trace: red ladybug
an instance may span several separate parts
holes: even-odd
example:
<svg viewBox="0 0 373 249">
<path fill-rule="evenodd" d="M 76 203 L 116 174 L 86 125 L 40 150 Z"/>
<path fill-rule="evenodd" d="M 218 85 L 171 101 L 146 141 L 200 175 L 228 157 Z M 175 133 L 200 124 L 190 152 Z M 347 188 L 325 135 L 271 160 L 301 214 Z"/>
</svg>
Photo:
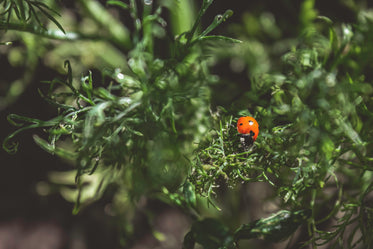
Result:
<svg viewBox="0 0 373 249">
<path fill-rule="evenodd" d="M 245 137 L 248 136 L 252 139 L 252 143 L 253 142 L 256 140 L 259 133 L 259 125 L 257 121 L 252 117 L 248 116 L 244 116 L 246 117 L 241 117 L 238 119 L 237 126 L 237 130 L 239 133 L 244 135 Z"/>
</svg>

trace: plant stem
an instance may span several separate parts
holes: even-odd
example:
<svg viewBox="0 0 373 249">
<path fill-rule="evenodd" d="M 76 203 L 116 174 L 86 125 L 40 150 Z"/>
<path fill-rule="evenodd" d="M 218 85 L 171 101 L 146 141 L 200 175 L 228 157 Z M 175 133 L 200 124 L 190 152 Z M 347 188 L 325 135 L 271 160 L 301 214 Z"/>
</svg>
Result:
<svg viewBox="0 0 373 249">
<path fill-rule="evenodd" d="M 65 34 L 60 30 L 48 30 L 41 28 L 41 27 L 28 24 L 8 23 L 0 23 L 0 30 L 7 30 L 5 31 L 12 30 L 26 32 L 35 34 L 36 35 L 46 38 L 60 40 L 74 41 L 77 40 L 102 40 L 107 38 L 101 36 L 95 35 L 87 35 L 74 32 L 66 32 L 66 34 Z"/>
<path fill-rule="evenodd" d="M 131 42 L 129 33 L 128 29 L 114 18 L 98 1 L 94 0 L 79 0 L 79 2 L 89 16 L 93 18 L 99 25 L 103 27 L 107 30 L 114 41 L 122 47 L 127 48 L 127 49 L 131 47 Z"/>
</svg>

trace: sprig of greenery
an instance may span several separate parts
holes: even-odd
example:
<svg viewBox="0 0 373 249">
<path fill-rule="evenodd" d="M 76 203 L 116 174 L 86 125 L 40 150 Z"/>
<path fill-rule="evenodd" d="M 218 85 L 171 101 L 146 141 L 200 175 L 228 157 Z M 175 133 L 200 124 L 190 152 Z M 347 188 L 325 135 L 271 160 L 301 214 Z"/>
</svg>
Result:
<svg viewBox="0 0 373 249">
<path fill-rule="evenodd" d="M 11 153 L 16 152 L 18 145 L 10 142 L 16 135 L 26 129 L 43 128 L 48 135 L 47 141 L 38 136 L 34 137 L 36 143 L 48 152 L 67 158 L 76 158 L 77 168 L 76 179 L 77 183 L 84 174 L 94 174 L 96 170 L 110 168 L 119 174 L 124 187 L 132 198 L 137 198 L 142 195 L 165 188 L 173 192 L 182 185 L 189 165 L 185 158 L 191 151 L 193 141 L 198 141 L 208 127 L 208 101 L 209 97 L 207 85 L 212 81 L 205 61 L 197 52 L 197 43 L 195 39 L 192 44 L 183 44 L 178 40 L 174 41 L 184 53 L 178 53 L 176 57 L 163 60 L 154 57 L 151 46 L 153 35 L 147 26 L 160 21 L 160 12 L 158 8 L 153 15 L 146 15 L 141 19 L 138 15 L 134 1 L 129 8 L 135 20 L 141 20 L 142 25 L 138 32 L 143 31 L 142 39 L 137 42 L 135 48 L 129 52 L 128 67 L 130 71 L 124 72 L 118 69 L 104 73 L 102 82 L 96 82 L 90 73 L 77 82 L 73 79 L 71 64 L 66 60 L 67 76 L 65 80 L 57 79 L 45 82 L 49 87 L 48 93 L 39 92 L 46 101 L 58 108 L 58 116 L 46 122 L 17 115 L 10 115 L 11 121 L 22 127 L 7 137 L 3 144 L 4 149 Z M 66 148 L 58 145 L 62 140 L 72 144 Z M 134 35 L 134 39 L 141 37 Z M 84 191 L 82 186 L 79 191 Z"/>
<path fill-rule="evenodd" d="M 282 210 L 269 217 L 257 220 L 250 223 L 242 225 L 233 232 L 226 226 L 220 222 L 214 219 L 208 218 L 194 223 L 190 231 L 185 236 L 182 249 L 191 249 L 195 248 L 195 244 L 197 243 L 201 245 L 206 249 L 221 248 L 227 248 L 232 249 L 239 248 L 237 243 L 241 240 L 246 239 L 261 238 L 267 240 L 267 241 L 278 242 L 287 238 L 294 233 L 296 229 L 310 217 L 310 210 L 301 210 L 292 212 L 286 210 Z"/>
<path fill-rule="evenodd" d="M 32 24 L 10 23 L 1 23 L 0 21 L 0 30 L 10 30 L 26 32 L 50 39 L 61 40 L 71 41 L 82 40 L 92 40 L 90 41 L 99 40 L 103 40 L 104 38 L 103 36 L 97 35 L 84 34 L 73 32 L 63 32 L 60 30 L 48 30 L 39 26 L 32 25 Z"/>
<path fill-rule="evenodd" d="M 44 24 L 40 18 L 40 14 L 41 14 L 51 21 L 65 34 L 65 31 L 61 25 L 52 15 L 59 15 L 59 13 L 44 3 L 39 1 L 24 0 L 18 1 L 20 0 L 3 0 L 0 4 L 2 4 L 4 11 L 0 13 L 1 21 L 2 26 L 7 29 L 12 27 L 11 22 L 10 24 L 11 18 L 15 16 L 20 22 L 23 26 L 27 23 L 36 23 L 41 29 L 47 30 Z"/>
<path fill-rule="evenodd" d="M 156 197 L 182 207 L 190 213 L 197 211 L 200 199 L 205 199 L 214 206 L 218 188 L 252 182 L 265 182 L 279 199 L 279 211 L 266 218 L 244 224 L 234 232 L 216 219 L 197 220 L 184 240 L 184 248 L 193 248 L 196 242 L 207 248 L 235 248 L 240 239 L 261 239 L 276 241 L 288 238 L 302 223 L 308 227 L 308 241 L 304 245 L 318 246 L 343 244 L 350 248 L 372 244 L 369 234 L 373 231 L 372 205 L 370 201 L 373 153 L 371 147 L 373 118 L 372 88 L 369 76 L 372 60 L 368 55 L 373 52 L 372 19 L 363 14 L 356 25 L 335 25 L 326 17 L 317 17 L 313 0 L 302 3 L 302 34 L 290 51 L 283 55 L 280 72 L 253 75 L 249 92 L 243 94 L 245 103 L 250 102 L 251 112 L 236 109 L 211 117 L 210 83 L 214 81 L 202 49 L 205 41 L 225 41 L 240 43 L 237 39 L 209 34 L 233 13 L 229 9 L 223 15 L 217 15 L 207 29 L 197 32 L 202 18 L 213 1 L 204 0 L 194 25 L 171 41 L 169 57 L 159 56 L 154 47 L 156 34 L 152 31 L 155 26 L 166 32 L 162 15 L 163 8 L 145 5 L 141 14 L 136 1 L 130 0 L 128 4 L 120 1 L 107 1 L 107 4 L 129 12 L 134 22 L 134 31 L 129 42 L 128 30 L 114 19 L 95 1 L 80 1 L 85 10 L 100 27 L 113 22 L 108 33 L 116 45 L 128 50 L 126 67 L 102 72 L 102 79 L 94 78 L 89 71 L 80 80 L 73 77 L 73 69 L 69 61 L 65 61 L 67 77 L 44 82 L 49 88 L 47 92 L 39 90 L 40 96 L 57 109 L 56 117 L 46 121 L 14 114 L 8 116 L 9 122 L 19 128 L 4 140 L 2 147 L 10 153 L 15 153 L 19 145 L 12 142 L 19 133 L 29 129 L 38 129 L 46 132 L 44 136 L 33 135 L 35 142 L 46 151 L 74 162 L 75 170 L 64 175 L 52 174 L 51 179 L 66 185 L 76 184 L 67 199 L 76 201 L 74 213 L 78 212 L 81 206 L 101 197 L 108 185 L 115 184 L 120 187 L 114 200 L 126 195 L 126 203 L 143 195 Z M 0 28 L 31 32 L 50 38 L 73 39 L 75 33 L 65 33 L 53 16 L 54 10 L 40 1 L 2 1 L 5 10 L 1 15 Z M 254 115 L 260 124 L 260 135 L 249 150 L 242 149 L 235 125 L 238 115 Z M 38 13 L 55 23 L 61 30 L 56 33 L 45 29 Z M 328 227 L 322 226 L 326 221 L 334 225 Z"/>
<path fill-rule="evenodd" d="M 196 192 L 213 204 L 217 189 L 223 186 L 231 187 L 243 182 L 266 182 L 282 200 L 280 206 L 292 209 L 311 209 L 312 213 L 307 221 L 310 228 L 309 244 L 314 247 L 334 243 L 343 243 L 351 248 L 361 245 L 369 245 L 370 241 L 361 236 L 354 240 L 359 233 L 365 233 L 372 228 L 370 222 L 362 222 L 370 213 L 370 208 L 363 208 L 363 212 L 359 211 L 359 207 L 365 206 L 366 194 L 371 191 L 371 181 L 367 178 L 372 172 L 372 152 L 370 148 L 372 136 L 369 126 L 370 122 L 363 121 L 365 117 L 372 117 L 368 107 L 372 105 L 370 97 L 373 91 L 370 84 L 365 81 L 363 76 L 355 71 L 362 73 L 364 71 L 353 66 L 361 55 L 360 50 L 371 36 L 366 33 L 368 29 L 354 31 L 350 25 L 340 25 L 340 33 L 328 18 L 316 18 L 314 22 L 329 20 L 320 26 L 327 29 L 329 36 L 320 36 L 320 31 L 306 33 L 309 43 L 300 42 L 298 46 L 283 56 L 283 73 L 267 74 L 252 78 L 251 91 L 246 102 L 257 102 L 255 113 L 242 112 L 243 115 L 254 115 L 261 125 L 258 139 L 248 151 L 242 151 L 235 127 L 237 118 L 230 117 L 220 120 L 220 124 L 206 140 L 199 145 L 193 165 L 192 171 L 188 179 L 196 188 Z M 343 212 L 332 232 L 321 229 L 320 224 L 334 219 L 338 212 Z M 335 205 L 329 208 L 327 216 L 318 213 L 329 199 L 334 197 Z M 350 196 L 343 185 L 349 185 L 348 190 L 355 189 L 357 196 Z M 332 196 L 325 194 L 326 189 L 334 189 Z M 364 24 L 371 22 L 362 18 Z M 368 27 L 359 23 L 358 27 Z M 347 230 L 349 226 L 353 226 L 353 230 Z M 368 64 L 361 64 L 362 69 Z M 271 96 L 270 100 L 264 97 Z"/>
</svg>

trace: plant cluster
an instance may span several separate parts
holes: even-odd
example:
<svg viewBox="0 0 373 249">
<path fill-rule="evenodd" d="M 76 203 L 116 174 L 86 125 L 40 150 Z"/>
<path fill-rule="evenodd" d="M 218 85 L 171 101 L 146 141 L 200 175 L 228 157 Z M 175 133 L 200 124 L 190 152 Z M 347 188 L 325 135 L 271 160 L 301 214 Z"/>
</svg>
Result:
<svg viewBox="0 0 373 249">
<path fill-rule="evenodd" d="M 189 30 L 178 35 L 173 39 L 167 39 L 166 22 L 163 17 L 164 6 L 157 7 L 152 1 L 145 1 L 140 6 L 136 0 L 125 2 L 110 0 L 107 5 L 127 11 L 133 20 L 133 32 L 128 36 L 128 29 L 117 25 L 122 33 L 109 29 L 109 41 L 126 51 L 126 66 L 101 71 L 101 78 L 90 71 L 79 79 L 74 77 L 72 64 L 67 59 L 64 64 L 68 76 L 44 82 L 47 90 L 39 90 L 41 97 L 58 110 L 56 117 L 46 121 L 15 114 L 8 115 L 9 122 L 20 128 L 4 139 L 3 148 L 10 153 L 16 153 L 18 146 L 13 140 L 17 134 L 29 129 L 42 129 L 46 135 L 34 135 L 35 142 L 48 152 L 71 161 L 76 168 L 63 176 L 56 174 L 50 179 L 70 187 L 65 198 L 76 201 L 75 214 L 85 205 L 100 198 L 111 184 L 118 187 L 114 200 L 118 206 L 128 207 L 142 196 L 155 197 L 181 207 L 194 218 L 198 217 L 199 208 L 206 202 L 216 207 L 215 200 L 219 198 L 218 190 L 226 187 L 234 189 L 241 184 L 252 182 L 265 182 L 279 200 L 277 212 L 268 217 L 242 224 L 234 231 L 216 218 L 197 219 L 184 239 L 184 248 L 194 248 L 196 242 L 206 248 L 237 248 L 242 239 L 264 239 L 272 242 L 288 239 L 301 224 L 307 231 L 307 238 L 301 238 L 302 245 L 315 248 L 326 244 L 337 247 L 362 248 L 371 245 L 373 200 L 370 196 L 372 189 L 373 133 L 372 88 L 373 13 L 361 10 L 356 23 L 336 25 L 327 17 L 317 15 L 312 1 L 304 1 L 302 8 L 302 34 L 281 58 L 277 73 L 257 69 L 250 79 L 250 90 L 241 94 L 240 102 L 250 104 L 222 108 L 217 112 L 212 111 L 212 84 L 219 84 L 210 71 L 210 59 L 204 54 L 210 44 L 237 43 L 241 41 L 209 33 L 233 14 L 230 10 L 216 17 L 208 27 L 200 31 L 201 20 L 213 0 L 204 0 L 194 23 Z M 5 10 L 1 14 L 1 28 L 35 33 L 43 37 L 70 39 L 73 33 L 67 33 L 51 14 L 57 13 L 44 2 L 26 1 L 0 1 Z M 260 126 L 259 137 L 248 150 L 241 146 L 235 125 L 239 115 L 254 115 Z M 66 35 L 48 32 L 39 16 L 39 11 Z M 163 55 L 156 50 L 159 40 L 168 45 L 169 54 Z M 84 8 L 91 10 L 97 7 L 95 1 L 81 1 Z M 107 16 L 95 18 L 102 25 L 112 20 Z M 234 54 L 238 59 L 248 64 L 244 55 Z M 94 36 L 80 35 L 75 38 L 90 39 Z M 216 54 L 230 56 L 215 47 Z M 118 209 L 118 215 L 125 215 L 123 209 Z M 77 187 L 71 190 L 74 179 Z M 131 228 L 127 227 L 127 233 L 131 234 Z"/>
<path fill-rule="evenodd" d="M 111 179 L 121 178 L 121 187 L 127 189 L 131 197 L 137 197 L 164 187 L 174 190 L 178 188 L 188 168 L 188 162 L 184 156 L 190 153 L 190 143 L 197 141 L 206 129 L 209 92 L 207 86 L 212 80 L 206 65 L 206 60 L 198 56 L 198 51 L 193 47 L 196 43 L 206 40 L 222 39 L 237 42 L 232 39 L 221 36 L 206 36 L 210 31 L 231 15 L 230 11 L 216 17 L 212 24 L 199 34 L 195 33 L 201 18 L 197 20 L 191 31 L 182 34 L 174 41 L 175 53 L 170 59 L 162 59 L 154 57 L 152 44 L 154 37 L 152 31 L 153 23 L 163 23 L 160 7 L 151 14 L 151 6 L 144 5 L 144 14 L 142 19 L 138 14 L 136 2 L 132 1 L 129 7 L 119 1 L 111 1 L 107 3 L 130 10 L 134 20 L 141 20 L 142 26 L 137 26 L 133 36 L 135 47 L 129 52 L 128 71 L 122 72 L 119 68 L 105 73 L 101 82 L 95 83 L 91 73 L 76 83 L 72 76 L 72 69 L 69 61 L 64 61 L 67 71 L 67 78 L 43 82 L 49 85 L 47 93 L 39 92 L 43 98 L 58 109 L 58 116 L 48 121 L 34 119 L 13 114 L 9 115 L 8 120 L 13 124 L 21 127 L 4 141 L 4 149 L 11 153 L 16 152 L 18 144 L 9 142 L 18 133 L 31 128 L 44 128 L 48 136 L 46 140 L 34 135 L 35 142 L 49 152 L 76 161 L 77 167 L 76 180 L 80 187 L 80 177 L 84 174 L 93 174 L 98 168 L 100 172 L 110 167 Z M 199 14 L 200 18 L 212 1 L 205 1 Z M 72 142 L 67 148 L 59 144 L 59 140 L 67 143 L 67 139 Z M 102 181 L 108 177 L 102 177 Z"/>
<path fill-rule="evenodd" d="M 45 26 L 45 20 L 50 20 L 64 33 L 66 32 L 61 25 L 52 15 L 59 15 L 55 10 L 43 2 L 39 1 L 34 1 L 26 0 L 22 1 L 12 0 L 4 0 L 0 2 L 3 9 L 1 13 L 0 26 L 1 29 L 18 29 L 23 30 L 28 28 L 33 29 L 36 33 L 38 29 L 43 29 L 47 32 L 47 28 Z M 10 21 L 14 18 L 18 19 L 18 23 L 13 23 Z"/>
<path fill-rule="evenodd" d="M 367 33 L 372 20 L 368 13 L 362 13 L 354 28 L 350 25 L 333 26 L 331 20 L 325 17 L 317 17 L 309 24 L 303 38 L 293 49 L 282 57 L 283 66 L 281 72 L 261 75 L 252 79 L 251 92 L 246 95 L 248 101 L 256 99 L 255 117 L 261 121 L 260 134 L 253 147 L 246 151 L 241 151 L 235 130 L 236 119 L 230 118 L 221 122 L 214 135 L 205 143 L 200 144 L 189 180 L 196 188 L 196 192 L 210 199 L 216 195 L 216 191 L 223 186 L 232 186 L 242 182 L 267 182 L 277 196 L 282 197 L 279 206 L 292 210 L 311 209 L 310 217 L 304 216 L 303 224 L 308 224 L 309 239 L 306 243 L 315 247 L 327 244 L 352 248 L 368 246 L 372 244 L 367 233 L 371 228 L 370 214 L 372 201 L 368 194 L 372 191 L 372 182 L 370 178 L 372 169 L 372 153 L 371 149 L 372 133 L 369 127 L 371 122 L 371 98 L 373 90 L 369 73 L 370 65 L 365 53 L 369 47 L 371 36 Z M 325 222 L 334 222 L 333 228 L 324 227 Z M 251 114 L 243 109 L 241 115 Z M 267 223 L 267 228 L 271 229 L 271 224 Z"/>
</svg>

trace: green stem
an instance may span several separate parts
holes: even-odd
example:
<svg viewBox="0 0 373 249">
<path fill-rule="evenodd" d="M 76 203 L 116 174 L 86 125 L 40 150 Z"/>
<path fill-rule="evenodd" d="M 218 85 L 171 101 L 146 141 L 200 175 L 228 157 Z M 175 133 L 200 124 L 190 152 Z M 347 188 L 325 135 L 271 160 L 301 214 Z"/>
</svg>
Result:
<svg viewBox="0 0 373 249">
<path fill-rule="evenodd" d="M 64 33 L 60 30 L 48 30 L 41 28 L 41 27 L 28 24 L 8 23 L 1 23 L 0 21 L 0 30 L 12 30 L 31 33 L 45 38 L 60 40 L 64 40 L 71 41 L 87 39 L 88 40 L 101 40 L 106 39 L 105 37 L 101 37 L 96 35 L 86 35 L 74 32 L 68 32 Z"/>
<path fill-rule="evenodd" d="M 122 47 L 127 48 L 127 49 L 131 47 L 131 42 L 129 33 L 128 29 L 124 26 L 111 15 L 98 1 L 94 0 L 79 0 L 79 2 L 83 8 L 92 19 L 106 30 L 107 30 L 114 41 Z"/>
<path fill-rule="evenodd" d="M 196 21 L 195 21 L 193 26 L 187 37 L 187 43 L 188 45 L 191 41 L 193 37 L 193 36 L 197 29 L 200 23 L 202 17 L 205 13 L 206 12 L 208 7 L 212 4 L 213 0 L 204 0 L 202 4 L 202 6 L 198 13 Z"/>
<path fill-rule="evenodd" d="M 171 23 L 172 30 L 174 35 L 179 35 L 185 32 L 186 32 L 192 28 L 194 20 L 196 19 L 195 7 L 193 1 L 174 1 L 174 4 L 172 4 L 172 9 L 170 19 L 171 17 L 170 25 Z M 194 29 L 197 29 L 198 25 L 199 24 L 197 24 Z"/>
<path fill-rule="evenodd" d="M 143 19 L 143 41 L 145 46 L 146 46 L 148 53 L 149 51 L 152 55 L 153 53 L 153 43 L 152 26 L 152 22 L 150 21 L 146 21 L 146 19 L 150 17 L 151 13 L 151 10 L 152 6 L 149 6 L 144 4 Z"/>
</svg>

